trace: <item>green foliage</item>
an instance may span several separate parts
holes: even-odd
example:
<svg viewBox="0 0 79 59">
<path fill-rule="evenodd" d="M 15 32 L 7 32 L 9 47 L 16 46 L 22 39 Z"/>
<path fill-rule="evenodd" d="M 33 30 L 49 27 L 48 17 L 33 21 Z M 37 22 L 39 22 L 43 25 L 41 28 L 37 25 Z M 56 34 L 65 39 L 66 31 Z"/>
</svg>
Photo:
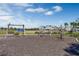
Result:
<svg viewBox="0 0 79 59">
<path fill-rule="evenodd" d="M 40 33 L 36 31 L 35 34 L 39 34 Z"/>
<path fill-rule="evenodd" d="M 19 33 L 17 32 L 15 33 L 13 34 L 15 35 L 19 35 Z"/>
<path fill-rule="evenodd" d="M 35 34 L 50 34 L 50 32 L 37 32 L 36 30 Z"/>
<path fill-rule="evenodd" d="M 79 32 L 66 32 L 63 34 L 73 37 L 79 37 Z"/>
<path fill-rule="evenodd" d="M 73 32 L 72 36 L 75 37 L 79 37 L 79 32 Z"/>
<path fill-rule="evenodd" d="M 52 32 L 52 34 L 60 34 L 60 32 Z"/>
<path fill-rule="evenodd" d="M 6 34 L 6 30 L 0 30 L 0 36 L 4 36 Z"/>
<path fill-rule="evenodd" d="M 7 32 L 10 34 L 11 34 L 15 33 L 12 31 Z"/>
</svg>

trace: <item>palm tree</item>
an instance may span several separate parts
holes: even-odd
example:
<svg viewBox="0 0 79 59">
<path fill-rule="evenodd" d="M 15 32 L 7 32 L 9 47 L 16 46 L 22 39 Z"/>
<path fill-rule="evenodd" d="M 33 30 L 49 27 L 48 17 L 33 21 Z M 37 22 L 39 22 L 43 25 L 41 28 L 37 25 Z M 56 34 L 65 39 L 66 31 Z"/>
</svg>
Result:
<svg viewBox="0 0 79 59">
<path fill-rule="evenodd" d="M 72 31 L 77 29 L 76 28 L 78 25 L 79 27 L 79 19 L 78 17 L 76 21 L 75 19 L 75 21 L 70 23 L 71 27 L 71 29 Z"/>
<path fill-rule="evenodd" d="M 75 27 L 76 29 L 77 23 L 75 22 L 71 22 L 70 24 L 72 28 L 72 31 L 75 30 Z"/>
<path fill-rule="evenodd" d="M 77 24 L 79 27 L 79 22 Z"/>
<path fill-rule="evenodd" d="M 64 23 L 65 29 L 65 31 L 68 26 L 68 23 Z"/>
<path fill-rule="evenodd" d="M 75 27 L 76 23 L 75 22 L 71 22 L 70 24 L 72 27 L 73 29 Z"/>
<path fill-rule="evenodd" d="M 74 26 L 74 22 L 72 22 L 70 23 L 71 27 L 71 31 L 73 31 Z"/>
</svg>

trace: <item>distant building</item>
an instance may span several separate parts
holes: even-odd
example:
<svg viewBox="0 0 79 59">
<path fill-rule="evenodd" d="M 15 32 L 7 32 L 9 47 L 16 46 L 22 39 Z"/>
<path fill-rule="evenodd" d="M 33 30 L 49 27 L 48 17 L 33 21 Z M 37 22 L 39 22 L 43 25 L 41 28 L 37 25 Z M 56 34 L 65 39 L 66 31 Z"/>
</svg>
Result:
<svg viewBox="0 0 79 59">
<path fill-rule="evenodd" d="M 77 27 L 72 28 L 74 27 L 70 27 L 66 29 L 68 31 L 79 32 L 79 26 L 75 26 Z"/>
<path fill-rule="evenodd" d="M 73 27 L 69 26 L 65 28 L 66 31 L 70 31 L 72 28 Z"/>
<path fill-rule="evenodd" d="M 79 26 L 77 26 L 72 30 L 75 32 L 79 32 Z"/>
<path fill-rule="evenodd" d="M 58 32 L 59 31 L 59 27 L 50 25 L 45 25 L 47 26 L 43 26 L 39 27 L 40 31 L 47 32 Z"/>
</svg>

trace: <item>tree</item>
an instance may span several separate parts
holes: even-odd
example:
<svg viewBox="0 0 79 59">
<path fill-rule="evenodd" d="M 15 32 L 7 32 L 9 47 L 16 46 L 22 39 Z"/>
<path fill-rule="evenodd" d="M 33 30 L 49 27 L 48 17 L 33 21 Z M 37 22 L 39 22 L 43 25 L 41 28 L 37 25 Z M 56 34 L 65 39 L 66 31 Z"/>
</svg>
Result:
<svg viewBox="0 0 79 59">
<path fill-rule="evenodd" d="M 71 22 L 70 21 L 71 29 L 72 33 L 74 29 L 76 31 L 77 26 L 79 26 L 79 19 L 78 17 L 75 21 Z"/>
<path fill-rule="evenodd" d="M 71 22 L 70 24 L 72 27 L 73 29 L 76 25 L 76 23 L 75 22 Z"/>
<path fill-rule="evenodd" d="M 65 31 L 68 26 L 68 23 L 64 23 L 65 29 Z"/>
<path fill-rule="evenodd" d="M 78 24 L 76 21 L 75 22 L 71 22 L 70 24 L 72 28 L 71 29 L 72 31 L 75 30 Z"/>
<path fill-rule="evenodd" d="M 72 33 L 73 32 L 74 26 L 74 22 L 71 22 L 70 24 L 72 28 L 71 29 Z"/>
<path fill-rule="evenodd" d="M 79 27 L 79 22 L 77 24 Z"/>
</svg>

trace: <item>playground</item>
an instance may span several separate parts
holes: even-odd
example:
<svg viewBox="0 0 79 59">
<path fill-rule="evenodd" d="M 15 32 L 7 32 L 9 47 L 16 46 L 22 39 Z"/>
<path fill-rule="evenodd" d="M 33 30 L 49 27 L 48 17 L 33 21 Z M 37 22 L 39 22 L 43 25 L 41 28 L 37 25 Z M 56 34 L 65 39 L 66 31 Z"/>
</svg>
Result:
<svg viewBox="0 0 79 59">
<path fill-rule="evenodd" d="M 61 56 L 65 55 L 64 56 L 68 55 L 72 56 L 70 55 L 74 55 L 76 54 L 71 54 L 65 51 L 65 49 L 71 45 L 73 42 L 75 45 L 76 41 L 74 37 L 67 36 L 62 33 L 64 32 L 60 30 L 62 29 L 58 30 L 60 31 L 52 32 L 48 30 L 26 30 L 24 29 L 24 25 L 20 25 L 8 24 L 8 29 L 3 29 L 5 30 L 0 31 L 2 34 L 0 34 L 0 55 L 3 56 Z M 15 28 L 17 29 L 11 27 L 14 26 L 20 26 L 23 28 Z"/>
</svg>

